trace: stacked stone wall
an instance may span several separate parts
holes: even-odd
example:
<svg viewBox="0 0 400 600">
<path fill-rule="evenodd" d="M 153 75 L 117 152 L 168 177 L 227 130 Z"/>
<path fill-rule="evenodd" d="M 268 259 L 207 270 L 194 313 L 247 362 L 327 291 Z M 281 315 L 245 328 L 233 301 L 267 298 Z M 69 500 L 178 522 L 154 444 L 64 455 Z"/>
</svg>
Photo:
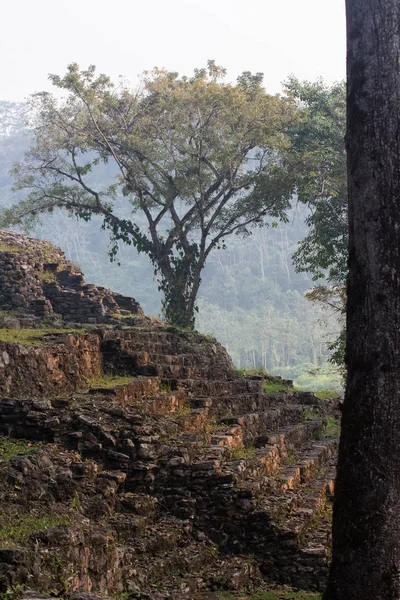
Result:
<svg viewBox="0 0 400 600">
<path fill-rule="evenodd" d="M 58 316 L 65 321 L 96 324 L 96 323 L 115 322 L 114 316 L 124 312 L 137 317 L 144 317 L 143 311 L 136 300 L 111 291 L 103 287 L 86 283 L 79 268 L 66 260 L 64 253 L 50 243 L 38 240 L 7 230 L 0 230 L 0 307 L 2 311 L 11 311 L 14 323 L 10 323 L 8 316 L 2 317 L 3 327 L 14 326 L 16 318 L 20 320 L 22 326 L 32 326 L 36 319 L 50 319 Z"/>
<path fill-rule="evenodd" d="M 50 396 L 71 393 L 86 381 L 100 374 L 102 367 L 102 358 L 100 350 L 100 340 L 98 335 L 67 335 L 61 343 L 45 345 L 37 348 L 29 347 L 19 344 L 0 342 L 0 394 L 4 396 L 21 397 L 29 397 Z"/>
</svg>

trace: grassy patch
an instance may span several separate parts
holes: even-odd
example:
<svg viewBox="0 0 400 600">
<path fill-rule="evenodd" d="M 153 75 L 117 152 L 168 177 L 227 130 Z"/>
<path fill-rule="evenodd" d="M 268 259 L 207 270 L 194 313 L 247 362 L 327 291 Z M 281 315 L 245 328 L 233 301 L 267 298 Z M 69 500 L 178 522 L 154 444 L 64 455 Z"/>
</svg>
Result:
<svg viewBox="0 0 400 600">
<path fill-rule="evenodd" d="M 321 600 L 322 596 L 320 594 L 307 591 L 290 591 L 283 589 L 277 589 L 270 591 L 262 591 L 250 593 L 236 592 L 238 593 L 224 592 L 219 594 L 219 598 L 222 600 L 233 600 L 237 599 L 246 600 Z"/>
<path fill-rule="evenodd" d="M 133 313 L 125 314 L 118 313 L 115 313 L 111 314 L 111 317 L 122 321 L 127 319 L 131 319 L 138 316 Z"/>
<path fill-rule="evenodd" d="M 22 247 L 17 246 L 15 245 L 7 244 L 3 242 L 0 242 L 0 252 L 6 252 L 17 253 L 22 251 Z"/>
<path fill-rule="evenodd" d="M 287 457 L 287 461 L 286 461 L 288 466 L 292 466 L 296 464 L 298 462 L 298 458 L 297 455 L 293 454 L 289 454 Z"/>
<path fill-rule="evenodd" d="M 37 273 L 37 275 L 38 279 L 46 283 L 52 283 L 57 281 L 57 277 L 55 273 L 50 271 L 44 271 Z"/>
<path fill-rule="evenodd" d="M 248 369 L 239 369 L 238 372 L 241 377 L 261 376 L 270 378 L 272 376 L 262 367 L 256 367 L 258 368 Z"/>
<path fill-rule="evenodd" d="M 196 332 L 199 336 L 202 341 L 209 343 L 218 343 L 216 337 L 211 334 L 207 334 Z"/>
<path fill-rule="evenodd" d="M 101 376 L 93 378 L 88 382 L 87 387 L 94 388 L 104 388 L 111 389 L 117 386 L 123 385 L 127 385 L 132 382 L 133 376 L 119 376 L 111 374 L 102 374 Z"/>
<path fill-rule="evenodd" d="M 336 390 L 330 389 L 324 389 L 326 390 L 321 390 L 314 392 L 315 396 L 316 396 L 320 399 L 328 399 L 337 398 L 338 394 Z"/>
<path fill-rule="evenodd" d="M 309 419 L 321 417 L 317 409 L 313 406 L 305 406 L 303 410 L 303 415 L 305 419 Z"/>
<path fill-rule="evenodd" d="M 16 312 L 17 311 L 7 310 L 0 310 L 0 317 L 13 317 L 18 316 Z"/>
<path fill-rule="evenodd" d="M 167 443 L 177 438 L 179 434 L 178 432 L 174 432 L 174 433 L 165 434 L 159 437 L 159 441 L 162 443 Z"/>
<path fill-rule="evenodd" d="M 163 328 L 163 332 L 164 331 L 172 333 L 195 333 L 193 329 L 188 328 L 184 328 L 176 325 L 168 325 Z"/>
<path fill-rule="evenodd" d="M 192 411 L 191 407 L 187 405 L 181 407 L 174 412 L 173 415 L 177 417 L 184 417 L 189 415 Z"/>
<path fill-rule="evenodd" d="M 254 445 L 245 446 L 241 445 L 243 446 L 237 446 L 239 447 L 233 449 L 231 456 L 231 458 L 235 460 L 242 459 L 249 459 L 254 458 L 256 453 L 256 449 Z"/>
<path fill-rule="evenodd" d="M 18 600 L 23 597 L 23 595 L 26 589 L 26 585 L 22 584 L 16 584 L 11 586 L 7 587 L 6 591 L 0 594 L 0 600 Z"/>
<path fill-rule="evenodd" d="M 281 381 L 278 377 L 274 377 L 269 373 L 262 367 L 258 367 L 253 369 L 243 369 L 238 371 L 240 376 L 245 378 L 258 377 L 262 378 L 262 388 L 265 393 L 269 393 L 286 392 L 293 389 L 287 385 L 285 381 Z"/>
<path fill-rule="evenodd" d="M 289 387 L 280 382 L 270 381 L 264 381 L 262 386 L 265 393 L 270 393 L 285 392 L 289 391 Z"/>
<path fill-rule="evenodd" d="M 8 514 L 0 513 L 0 547 L 12 547 L 27 540 L 28 537 L 34 533 L 43 532 L 53 527 L 61 525 L 68 525 L 71 521 L 70 515 L 66 514 L 61 515 L 49 514 L 13 514 L 11 510 Z"/>
<path fill-rule="evenodd" d="M 172 387 L 171 383 L 167 382 L 162 382 L 161 385 L 161 392 L 164 393 L 168 394 L 172 392 Z"/>
<path fill-rule="evenodd" d="M 27 454 L 32 451 L 37 447 L 29 442 L 24 442 L 20 440 L 12 440 L 8 438 L 0 438 L 0 461 L 6 461 L 16 455 L 23 454 Z"/>
<path fill-rule="evenodd" d="M 13 343 L 18 343 L 29 346 L 40 346 L 47 341 L 46 337 L 50 335 L 56 335 L 58 336 L 69 333 L 76 334 L 81 334 L 85 333 L 85 329 L 62 329 L 52 328 L 31 329 L 0 329 L 0 342 Z"/>
<path fill-rule="evenodd" d="M 333 417 L 327 417 L 326 420 L 326 424 L 322 432 L 322 437 L 331 437 L 339 435 L 340 431 L 340 425 L 338 420 Z"/>
</svg>

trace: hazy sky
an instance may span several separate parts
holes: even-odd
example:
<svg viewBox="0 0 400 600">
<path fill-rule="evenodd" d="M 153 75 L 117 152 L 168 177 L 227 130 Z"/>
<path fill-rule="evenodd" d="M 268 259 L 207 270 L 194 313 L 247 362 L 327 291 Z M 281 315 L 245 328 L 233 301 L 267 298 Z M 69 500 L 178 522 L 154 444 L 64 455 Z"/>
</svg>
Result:
<svg viewBox="0 0 400 600">
<path fill-rule="evenodd" d="M 196 67 L 205 66 L 207 59 L 214 58 L 218 64 L 226 67 L 231 81 L 244 70 L 264 72 L 266 89 L 271 92 L 279 92 L 281 82 L 291 73 L 302 79 L 314 79 L 321 76 L 330 83 L 345 77 L 345 33 L 344 0 L 255 0 L 246 2 L 242 0 L 106 0 L 7 0 L 1 11 L 0 67 L 1 75 L 0 99 L 20 100 L 33 92 L 50 88 L 47 78 L 48 73 L 63 74 L 68 63 L 77 62 L 83 69 L 93 63 L 102 71 L 116 79 L 120 74 L 133 81 L 141 71 L 157 66 L 188 74 Z"/>
</svg>

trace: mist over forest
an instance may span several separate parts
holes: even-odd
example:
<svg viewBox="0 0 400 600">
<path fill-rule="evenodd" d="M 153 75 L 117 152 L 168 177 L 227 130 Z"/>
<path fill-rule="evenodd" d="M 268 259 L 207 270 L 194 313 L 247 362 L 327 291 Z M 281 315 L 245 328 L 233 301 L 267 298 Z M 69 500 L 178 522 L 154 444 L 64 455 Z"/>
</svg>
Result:
<svg viewBox="0 0 400 600">
<path fill-rule="evenodd" d="M 226 248 L 213 251 L 205 266 L 198 298 L 199 311 L 196 317 L 196 329 L 214 335 L 228 350 L 239 369 L 251 369 L 262 367 L 274 374 L 293 379 L 298 386 L 317 389 L 331 387 L 339 389 L 340 377 L 330 363 L 328 346 L 338 333 L 339 326 L 333 314 L 306 299 L 303 295 L 316 284 L 309 273 L 296 273 L 291 257 L 308 231 L 305 221 L 309 208 L 294 202 L 288 214 L 288 223 L 279 222 L 274 227 L 255 227 L 248 237 L 232 235 L 226 241 Z M 95 216 L 87 222 L 70 218 L 59 210 L 50 215 L 43 215 L 40 225 L 27 233 L 36 237 L 50 241 L 63 249 L 68 259 L 81 267 L 88 282 L 95 283 L 136 298 L 148 315 L 160 316 L 162 297 L 155 280 L 153 267 L 146 255 L 138 253 L 133 247 L 120 243 L 118 257 L 119 265 L 109 260 L 109 232 L 101 230 L 101 218 Z M 24 105 L 0 101 L 0 208 L 9 206 L 21 197 L 22 192 L 13 193 L 10 172 L 13 162 L 21 161 L 30 141 L 29 133 L 24 124 Z M 107 165 L 102 165 L 96 173 L 96 178 L 107 180 L 113 176 Z M 125 199 L 120 197 L 118 210 L 121 215 L 130 208 Z M 146 228 L 144 217 L 138 212 L 134 219 L 141 227 Z"/>
</svg>

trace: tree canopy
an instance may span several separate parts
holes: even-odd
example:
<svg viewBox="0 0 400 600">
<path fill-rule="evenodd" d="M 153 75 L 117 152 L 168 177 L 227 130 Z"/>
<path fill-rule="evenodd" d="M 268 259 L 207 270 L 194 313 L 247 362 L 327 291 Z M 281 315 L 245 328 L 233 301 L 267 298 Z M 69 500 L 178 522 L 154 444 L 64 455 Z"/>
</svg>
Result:
<svg viewBox="0 0 400 600">
<path fill-rule="evenodd" d="M 346 116 L 346 98 L 344 81 L 328 87 L 321 79 L 314 82 L 301 82 L 292 76 L 286 83 L 289 92 L 299 105 L 304 108 L 303 118 L 295 124 L 291 131 L 292 147 L 290 154 L 291 165 L 295 175 L 298 200 L 310 206 L 310 213 L 306 220 L 310 229 L 308 234 L 300 244 L 294 256 L 295 263 L 298 270 L 312 273 L 314 279 L 326 279 L 328 283 L 339 284 L 345 281 L 347 270 L 347 243 L 348 237 L 347 214 L 347 184 L 345 138 Z"/>
<path fill-rule="evenodd" d="M 235 85 L 224 82 L 225 70 L 209 60 L 207 69 L 197 69 L 191 78 L 158 69 L 144 74 L 139 89 L 133 91 L 121 81 L 116 87 L 106 75 L 97 75 L 94 66 L 82 72 L 76 64 L 71 64 L 64 77 L 50 75 L 52 83 L 67 95 L 61 100 L 48 93 L 35 94 L 31 103 L 34 127 L 34 141 L 23 162 L 14 166 L 15 189 L 28 191 L 25 199 L 3 213 L 3 223 L 32 225 L 32 219 L 61 207 L 71 216 L 89 221 L 93 215 L 101 215 L 104 227 L 110 234 L 109 253 L 112 259 L 116 257 L 119 241 L 131 244 L 151 258 L 164 298 L 164 312 L 168 321 L 183 326 L 192 326 L 202 269 L 211 250 L 225 245 L 225 238 L 233 233 L 247 235 L 251 226 L 264 224 L 268 218 L 283 220 L 293 191 L 293 179 L 283 157 L 290 145 L 289 128 L 294 126 L 299 114 L 291 97 L 270 96 L 262 88 L 262 74 L 242 73 Z M 96 170 L 105 164 L 110 177 L 107 184 L 99 182 Z M 139 212 L 146 216 L 147 228 L 136 224 L 135 215 Z"/>
<path fill-rule="evenodd" d="M 306 219 L 309 231 L 293 255 L 294 263 L 298 272 L 310 272 L 317 285 L 306 295 L 310 300 L 319 303 L 330 311 L 336 313 L 342 323 L 342 329 L 329 347 L 331 354 L 331 361 L 343 369 L 345 332 L 344 325 L 345 293 L 344 287 L 347 274 L 348 214 L 347 197 L 347 162 L 345 144 L 346 110 L 346 93 L 344 81 L 328 87 L 321 79 L 314 82 L 301 82 L 293 77 L 286 82 L 287 90 L 299 107 L 303 108 L 302 119 L 295 123 L 290 132 L 292 143 L 290 151 L 287 155 L 296 185 L 296 189 L 299 201 L 307 205 L 310 212 Z"/>
</svg>

